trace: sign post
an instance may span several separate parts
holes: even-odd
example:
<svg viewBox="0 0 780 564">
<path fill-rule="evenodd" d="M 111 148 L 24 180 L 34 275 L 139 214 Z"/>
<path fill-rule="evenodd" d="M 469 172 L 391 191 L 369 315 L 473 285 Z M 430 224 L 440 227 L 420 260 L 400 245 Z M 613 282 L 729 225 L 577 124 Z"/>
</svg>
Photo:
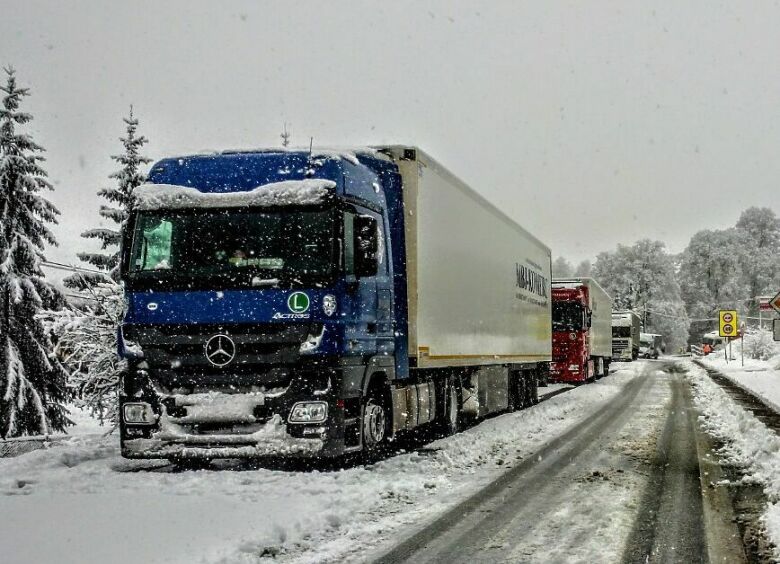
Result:
<svg viewBox="0 0 780 564">
<path fill-rule="evenodd" d="M 726 362 L 728 363 L 730 354 L 731 344 L 731 339 L 738 336 L 738 318 L 736 310 L 719 310 L 719 336 L 729 339 L 727 340 L 728 347 L 724 346 L 724 353 L 726 358 Z"/>
<path fill-rule="evenodd" d="M 746 329 L 746 322 L 742 321 L 740 324 L 740 332 L 739 330 L 741 343 L 740 345 L 741 349 L 741 366 L 744 367 L 744 336 Z"/>
</svg>

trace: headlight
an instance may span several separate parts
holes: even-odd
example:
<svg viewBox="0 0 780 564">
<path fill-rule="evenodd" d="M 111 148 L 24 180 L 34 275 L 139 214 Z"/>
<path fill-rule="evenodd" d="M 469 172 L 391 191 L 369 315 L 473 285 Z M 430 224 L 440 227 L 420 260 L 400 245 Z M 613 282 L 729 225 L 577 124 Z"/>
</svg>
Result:
<svg viewBox="0 0 780 564">
<path fill-rule="evenodd" d="M 570 340 L 574 341 L 575 340 L 577 336 L 576 333 L 572 332 L 569 336 Z"/>
<path fill-rule="evenodd" d="M 151 407 L 148 403 L 127 403 L 123 405 L 123 415 L 125 423 L 132 424 L 154 424 L 156 419 Z"/>
<path fill-rule="evenodd" d="M 290 413 L 288 421 L 291 423 L 317 423 L 324 422 L 327 418 L 327 402 L 316 401 L 314 402 L 299 402 L 294 405 Z"/>
</svg>

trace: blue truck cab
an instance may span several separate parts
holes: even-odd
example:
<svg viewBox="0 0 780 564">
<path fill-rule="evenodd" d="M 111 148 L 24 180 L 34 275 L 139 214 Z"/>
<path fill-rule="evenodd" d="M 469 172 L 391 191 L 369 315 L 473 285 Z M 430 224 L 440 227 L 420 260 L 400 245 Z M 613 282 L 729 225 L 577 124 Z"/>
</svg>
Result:
<svg viewBox="0 0 780 564">
<path fill-rule="evenodd" d="M 138 189 L 138 204 L 127 225 L 122 255 L 122 274 L 128 307 L 120 330 L 119 349 L 129 366 L 120 389 L 122 454 L 127 457 L 204 458 L 274 455 L 334 456 L 385 440 L 389 433 L 388 382 L 409 376 L 405 329 L 406 284 L 404 275 L 403 218 L 398 171 L 391 161 L 373 150 L 352 153 L 266 150 L 168 158 L 153 165 L 146 184 Z"/>
</svg>

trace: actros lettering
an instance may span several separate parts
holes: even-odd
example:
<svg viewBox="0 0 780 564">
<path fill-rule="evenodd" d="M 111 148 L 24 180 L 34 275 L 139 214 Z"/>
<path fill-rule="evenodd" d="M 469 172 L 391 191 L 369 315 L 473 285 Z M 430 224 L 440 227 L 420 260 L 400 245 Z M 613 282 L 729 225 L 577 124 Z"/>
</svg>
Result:
<svg viewBox="0 0 780 564">
<path fill-rule="evenodd" d="M 293 313 L 278 313 L 278 312 L 273 315 L 272 319 L 282 319 L 286 320 L 295 319 L 309 319 L 311 314 L 307 313 L 303 313 L 299 314 Z"/>
</svg>

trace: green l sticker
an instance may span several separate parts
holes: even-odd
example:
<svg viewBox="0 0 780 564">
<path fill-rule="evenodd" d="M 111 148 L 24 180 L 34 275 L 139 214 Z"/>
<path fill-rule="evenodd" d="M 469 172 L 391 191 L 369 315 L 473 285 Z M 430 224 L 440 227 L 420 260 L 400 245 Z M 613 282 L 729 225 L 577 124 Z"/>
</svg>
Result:
<svg viewBox="0 0 780 564">
<path fill-rule="evenodd" d="M 310 300 L 307 294 L 303 292 L 298 291 L 291 294 L 288 298 L 287 304 L 290 311 L 294 313 L 304 313 L 310 308 Z"/>
</svg>

